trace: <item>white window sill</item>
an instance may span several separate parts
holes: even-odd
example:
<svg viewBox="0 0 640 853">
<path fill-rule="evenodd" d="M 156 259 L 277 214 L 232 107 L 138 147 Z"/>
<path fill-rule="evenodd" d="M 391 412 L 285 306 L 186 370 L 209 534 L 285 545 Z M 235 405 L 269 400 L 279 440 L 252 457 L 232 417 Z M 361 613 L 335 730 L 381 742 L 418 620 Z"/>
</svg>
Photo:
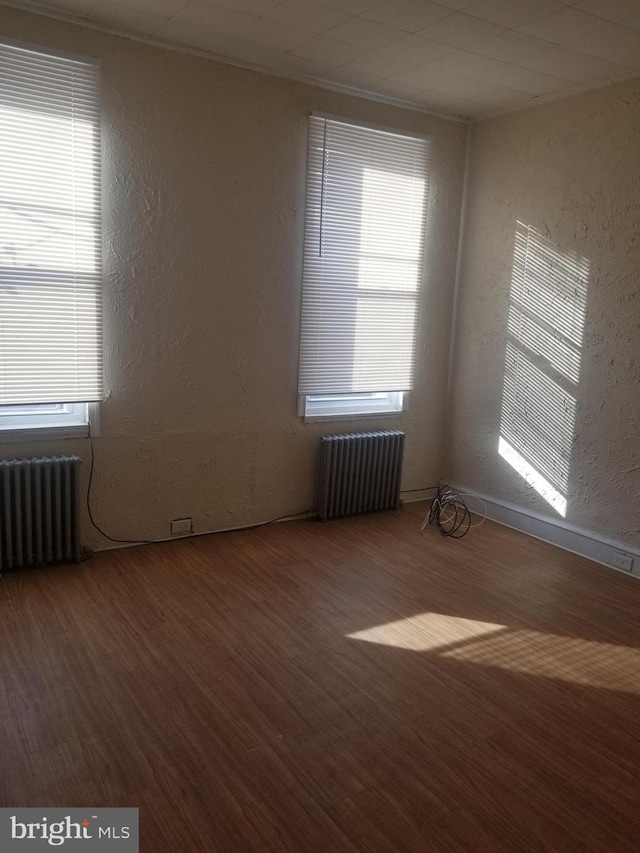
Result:
<svg viewBox="0 0 640 853">
<path fill-rule="evenodd" d="M 50 426 L 17 428 L 13 429 L 0 429 L 0 444 L 7 443 L 16 443 L 32 441 L 42 441 L 66 439 L 85 437 L 89 436 L 89 427 L 87 423 L 82 425 Z"/>
<path fill-rule="evenodd" d="M 344 414 L 331 413 L 323 415 L 312 415 L 303 417 L 303 423 L 329 422 L 332 421 L 355 421 L 395 417 L 399 417 L 405 414 L 403 410 L 394 411 Z"/>
<path fill-rule="evenodd" d="M 298 399 L 298 414 L 303 417 L 303 423 L 308 423 L 367 419 L 402 415 L 408 408 L 409 392 L 374 392 L 372 393 L 360 393 L 308 396 L 300 395 Z"/>
</svg>

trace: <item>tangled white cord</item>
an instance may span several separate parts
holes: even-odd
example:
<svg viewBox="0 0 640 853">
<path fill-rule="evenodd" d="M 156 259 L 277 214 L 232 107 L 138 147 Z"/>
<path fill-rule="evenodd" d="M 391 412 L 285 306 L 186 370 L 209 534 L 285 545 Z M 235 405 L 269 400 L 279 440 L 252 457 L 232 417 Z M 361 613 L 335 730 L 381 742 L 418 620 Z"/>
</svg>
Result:
<svg viewBox="0 0 640 853">
<path fill-rule="evenodd" d="M 438 487 L 438 495 L 433 499 L 430 509 L 423 522 L 420 530 L 421 534 L 429 524 L 436 524 L 442 535 L 454 538 L 461 538 L 468 533 L 470 529 L 478 527 L 487 519 L 487 507 L 483 499 L 476 495 L 469 493 L 455 493 L 448 487 Z M 478 522 L 472 523 L 471 513 L 464 498 L 473 498 L 482 505 L 482 512 L 473 513 L 482 516 Z"/>
</svg>

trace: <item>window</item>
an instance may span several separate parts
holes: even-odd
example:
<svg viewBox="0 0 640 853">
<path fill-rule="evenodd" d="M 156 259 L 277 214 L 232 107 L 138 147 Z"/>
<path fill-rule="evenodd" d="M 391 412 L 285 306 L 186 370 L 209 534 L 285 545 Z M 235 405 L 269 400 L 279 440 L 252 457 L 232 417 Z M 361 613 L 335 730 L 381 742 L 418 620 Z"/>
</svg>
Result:
<svg viewBox="0 0 640 853">
<path fill-rule="evenodd" d="M 406 393 L 412 389 L 419 299 L 422 284 L 429 145 L 428 140 L 317 116 L 310 117 L 299 379 L 300 413 L 312 418 L 399 412 L 406 403 Z"/>
<path fill-rule="evenodd" d="M 100 221 L 100 153 L 97 67 L 92 61 L 44 53 L 35 48 L 0 43 L 0 430 L 72 426 L 87 422 L 87 402 L 100 400 L 102 393 Z"/>
</svg>

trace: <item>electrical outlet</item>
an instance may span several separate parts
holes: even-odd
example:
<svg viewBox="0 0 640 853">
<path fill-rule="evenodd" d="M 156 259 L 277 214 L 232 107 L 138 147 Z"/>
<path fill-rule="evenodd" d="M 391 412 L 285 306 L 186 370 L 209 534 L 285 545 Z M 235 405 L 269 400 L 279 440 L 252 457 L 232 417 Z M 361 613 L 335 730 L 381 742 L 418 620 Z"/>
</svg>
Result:
<svg viewBox="0 0 640 853">
<path fill-rule="evenodd" d="M 181 519 L 176 519 L 171 522 L 170 530 L 172 535 L 179 534 L 192 533 L 192 518 L 183 518 Z"/>
<path fill-rule="evenodd" d="M 633 557 L 627 555 L 621 552 L 614 552 L 612 565 L 623 570 L 631 572 L 633 568 Z"/>
</svg>

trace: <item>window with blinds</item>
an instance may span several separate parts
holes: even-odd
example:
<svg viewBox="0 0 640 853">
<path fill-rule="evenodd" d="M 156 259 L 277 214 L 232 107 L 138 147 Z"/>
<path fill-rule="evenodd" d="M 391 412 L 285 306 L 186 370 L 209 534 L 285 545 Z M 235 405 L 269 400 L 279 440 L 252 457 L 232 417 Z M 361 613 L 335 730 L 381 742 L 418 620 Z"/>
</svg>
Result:
<svg viewBox="0 0 640 853">
<path fill-rule="evenodd" d="M 42 405 L 49 411 L 73 408 L 74 404 L 100 400 L 102 393 L 100 211 L 100 161 L 98 69 L 92 61 L 44 53 L 35 48 L 0 43 L 0 413 L 5 421 L 14 412 L 24 417 Z"/>
<path fill-rule="evenodd" d="M 413 382 L 418 304 L 423 277 L 425 214 L 429 168 L 429 140 L 317 116 L 310 116 L 300 355 L 298 392 L 305 405 L 301 410 L 306 415 L 377 413 L 401 409 L 402 392 L 411 390 Z"/>
</svg>

